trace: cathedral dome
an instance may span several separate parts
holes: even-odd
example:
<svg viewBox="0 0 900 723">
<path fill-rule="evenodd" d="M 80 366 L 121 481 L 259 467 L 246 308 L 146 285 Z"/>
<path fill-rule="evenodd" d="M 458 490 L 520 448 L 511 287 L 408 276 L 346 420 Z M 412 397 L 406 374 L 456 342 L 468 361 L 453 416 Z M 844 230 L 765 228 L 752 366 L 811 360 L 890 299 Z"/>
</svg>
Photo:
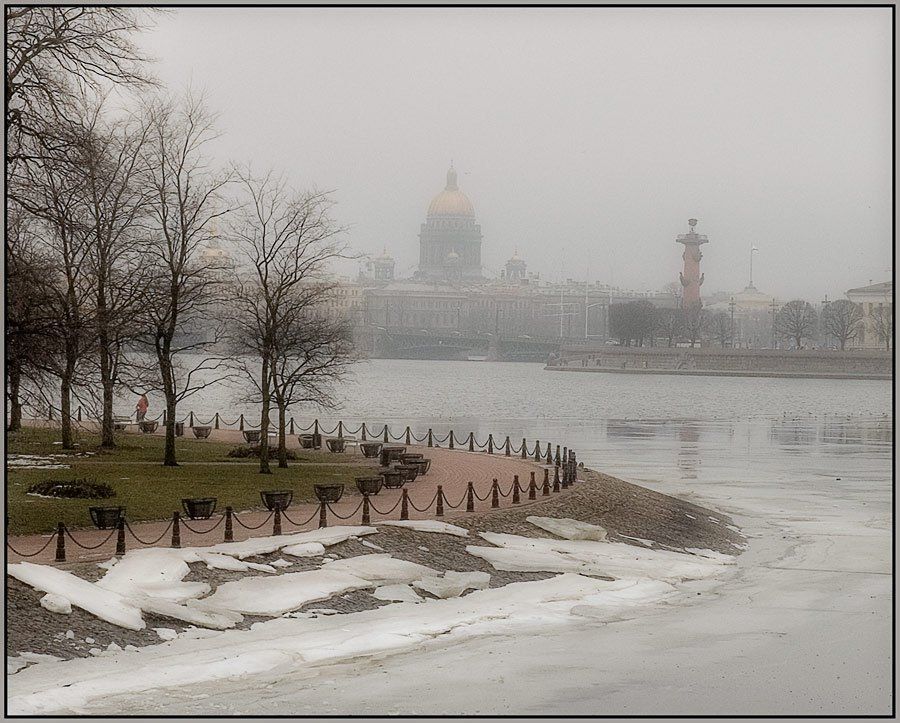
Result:
<svg viewBox="0 0 900 723">
<path fill-rule="evenodd" d="M 458 189 L 456 170 L 451 166 L 447 173 L 447 183 L 445 189 L 432 200 L 427 211 L 427 217 L 444 216 L 467 217 L 474 218 L 474 210 L 471 202 L 466 195 Z"/>
</svg>

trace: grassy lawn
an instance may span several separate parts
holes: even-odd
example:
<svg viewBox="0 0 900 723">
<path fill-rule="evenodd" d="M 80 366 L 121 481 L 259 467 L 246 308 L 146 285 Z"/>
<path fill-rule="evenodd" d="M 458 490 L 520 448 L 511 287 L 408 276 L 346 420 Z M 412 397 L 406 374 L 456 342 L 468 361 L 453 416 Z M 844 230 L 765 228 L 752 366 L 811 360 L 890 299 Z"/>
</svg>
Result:
<svg viewBox="0 0 900 723">
<path fill-rule="evenodd" d="M 88 507 L 95 505 L 125 505 L 130 521 L 166 519 L 176 510 L 180 510 L 182 497 L 218 497 L 218 510 L 230 504 L 236 511 L 262 507 L 258 491 L 266 489 L 292 489 L 295 501 L 314 500 L 313 485 L 319 483 L 345 483 L 348 493 L 355 492 L 353 478 L 365 473 L 376 464 L 355 454 L 337 455 L 327 452 L 304 450 L 288 469 L 273 468 L 273 475 L 260 475 L 254 459 L 230 459 L 225 456 L 236 445 L 228 443 L 179 438 L 177 442 L 180 468 L 162 467 L 163 438 L 152 435 L 122 434 L 117 436 L 118 448 L 91 456 L 67 459 L 70 469 L 15 469 L 7 471 L 7 512 L 9 534 L 51 532 L 60 520 L 73 528 L 91 526 Z M 65 480 L 77 477 L 108 484 L 116 491 L 116 496 L 103 500 L 71 499 L 49 499 L 25 494 L 29 485 L 48 479 Z M 60 445 L 53 445 L 57 434 L 52 430 L 30 428 L 7 436 L 7 454 L 62 454 Z M 83 432 L 79 438 L 79 451 L 96 451 L 99 437 Z"/>
</svg>

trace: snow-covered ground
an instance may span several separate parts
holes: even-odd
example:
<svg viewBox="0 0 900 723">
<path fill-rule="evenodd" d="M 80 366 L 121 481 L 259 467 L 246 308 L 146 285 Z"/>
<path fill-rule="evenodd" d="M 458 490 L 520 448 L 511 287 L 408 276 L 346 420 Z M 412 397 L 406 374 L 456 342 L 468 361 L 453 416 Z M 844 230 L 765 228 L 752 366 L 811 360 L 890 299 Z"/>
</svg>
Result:
<svg viewBox="0 0 900 723">
<path fill-rule="evenodd" d="M 94 713 L 200 714 L 492 713 L 507 714 L 861 714 L 891 711 L 891 545 L 890 448 L 880 441 L 785 440 L 768 423 L 748 426 L 744 434 L 692 421 L 690 437 L 648 434 L 591 446 L 590 440 L 572 440 L 584 461 L 629 480 L 730 513 L 751 542 L 734 566 L 714 555 L 690 556 L 591 540 L 525 542 L 515 536 L 473 537 L 471 547 L 499 551 L 507 557 L 496 562 L 543 569 L 605 570 L 618 580 L 610 582 L 566 572 L 548 580 L 473 592 L 462 598 L 399 603 L 375 611 L 315 618 L 276 618 L 246 631 L 224 630 L 207 639 L 185 637 L 140 651 L 76 661 L 36 663 L 9 677 L 9 712 L 80 711 Z M 399 585 L 400 570 L 382 570 L 375 578 L 383 588 Z"/>
</svg>

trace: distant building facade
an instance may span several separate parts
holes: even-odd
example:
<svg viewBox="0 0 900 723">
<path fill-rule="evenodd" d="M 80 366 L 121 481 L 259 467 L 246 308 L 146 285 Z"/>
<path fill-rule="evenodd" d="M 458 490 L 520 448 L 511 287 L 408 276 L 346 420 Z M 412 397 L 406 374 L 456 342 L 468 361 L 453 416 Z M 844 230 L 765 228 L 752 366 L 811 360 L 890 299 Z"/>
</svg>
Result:
<svg viewBox="0 0 900 723">
<path fill-rule="evenodd" d="M 893 330 L 893 281 L 886 281 L 848 290 L 845 294 L 850 301 L 861 305 L 863 312 L 863 322 L 856 338 L 850 341 L 848 345 L 852 348 L 876 348 L 883 349 L 888 346 L 885 337 L 891 338 L 892 344 Z"/>
</svg>

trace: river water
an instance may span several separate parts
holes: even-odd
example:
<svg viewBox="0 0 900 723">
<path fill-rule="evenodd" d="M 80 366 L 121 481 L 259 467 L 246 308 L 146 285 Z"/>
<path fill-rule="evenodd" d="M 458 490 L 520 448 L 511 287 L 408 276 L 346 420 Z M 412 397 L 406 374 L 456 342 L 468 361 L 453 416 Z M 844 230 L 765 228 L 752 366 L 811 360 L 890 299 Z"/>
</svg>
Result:
<svg viewBox="0 0 900 723">
<path fill-rule="evenodd" d="M 214 712 L 211 708 L 251 714 L 327 713 L 760 714 L 858 714 L 890 712 L 892 701 L 892 471 L 893 425 L 890 381 L 558 374 L 530 364 L 379 360 L 362 363 L 341 391 L 341 410 L 319 415 L 324 420 L 386 422 L 426 429 L 548 440 L 573 447 L 587 466 L 731 515 L 750 542 L 733 575 L 689 602 L 638 611 L 613 624 L 573 623 L 572 628 L 521 638 L 483 638 L 448 648 L 434 647 L 302 681 L 291 675 L 260 690 L 248 681 L 209 688 L 212 699 L 142 700 L 154 712 Z M 254 413 L 229 392 L 220 389 L 191 401 L 198 413 Z"/>
</svg>

